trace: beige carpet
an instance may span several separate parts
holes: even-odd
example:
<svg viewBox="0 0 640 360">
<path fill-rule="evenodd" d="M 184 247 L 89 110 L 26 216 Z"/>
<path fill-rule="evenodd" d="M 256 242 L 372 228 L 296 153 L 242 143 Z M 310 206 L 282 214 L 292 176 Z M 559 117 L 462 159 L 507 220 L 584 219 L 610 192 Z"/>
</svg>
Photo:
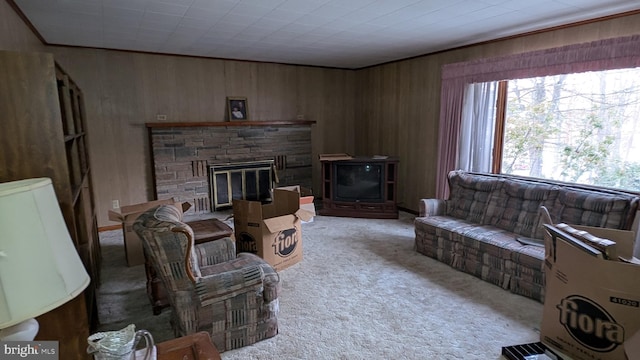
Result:
<svg viewBox="0 0 640 360">
<path fill-rule="evenodd" d="M 502 346 L 538 341 L 538 330 L 542 312 L 542 304 L 508 292 L 415 252 L 414 248 L 413 216 L 402 212 L 399 220 L 360 219 L 317 216 L 313 222 L 302 225 L 304 252 L 304 261 L 280 272 L 284 289 L 280 298 L 279 335 L 248 347 L 222 353 L 224 359 L 499 359 Z M 101 232 L 103 255 L 102 285 L 99 292 L 101 331 L 119 329 L 133 322 L 138 329 L 149 329 L 158 343 L 172 337 L 167 308 L 160 316 L 153 316 L 145 291 L 144 266 L 126 267 L 121 231 Z M 221 213 L 214 216 L 221 218 L 227 214 Z"/>
</svg>

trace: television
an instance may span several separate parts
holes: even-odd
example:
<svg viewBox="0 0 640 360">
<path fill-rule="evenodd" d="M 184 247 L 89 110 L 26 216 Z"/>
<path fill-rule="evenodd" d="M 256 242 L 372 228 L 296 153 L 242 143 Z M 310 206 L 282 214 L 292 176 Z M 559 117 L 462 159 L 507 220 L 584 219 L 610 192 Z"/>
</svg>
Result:
<svg viewBox="0 0 640 360">
<path fill-rule="evenodd" d="M 334 191 L 333 200 L 340 201 L 356 202 L 358 201 L 375 203 L 376 202 L 384 202 L 384 162 L 343 162 L 339 161 L 333 163 L 334 168 L 333 187 Z"/>
</svg>

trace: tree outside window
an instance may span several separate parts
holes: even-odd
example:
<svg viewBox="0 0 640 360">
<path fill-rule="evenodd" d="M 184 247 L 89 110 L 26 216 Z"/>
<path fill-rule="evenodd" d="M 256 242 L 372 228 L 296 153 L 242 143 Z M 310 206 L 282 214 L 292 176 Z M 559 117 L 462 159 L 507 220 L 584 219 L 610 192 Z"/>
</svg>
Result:
<svg viewBox="0 0 640 360">
<path fill-rule="evenodd" d="M 504 138 L 497 141 L 496 146 L 501 147 L 501 173 L 519 175 L 630 190 L 640 192 L 640 68 L 593 72 L 567 74 L 535 78 L 513 80 L 507 81 L 506 112 L 504 118 Z"/>
</svg>

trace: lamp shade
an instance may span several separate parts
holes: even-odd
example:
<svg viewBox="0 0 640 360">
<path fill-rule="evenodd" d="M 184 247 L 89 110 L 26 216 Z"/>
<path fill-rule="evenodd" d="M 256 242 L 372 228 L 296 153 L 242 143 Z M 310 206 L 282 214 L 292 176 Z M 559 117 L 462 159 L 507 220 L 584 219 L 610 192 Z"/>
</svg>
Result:
<svg viewBox="0 0 640 360">
<path fill-rule="evenodd" d="M 50 311 L 76 297 L 88 286 L 90 279 L 81 261 L 70 236 L 63 217 L 50 178 L 37 178 L 4 183 L 0 183 L 0 330 Z"/>
</svg>

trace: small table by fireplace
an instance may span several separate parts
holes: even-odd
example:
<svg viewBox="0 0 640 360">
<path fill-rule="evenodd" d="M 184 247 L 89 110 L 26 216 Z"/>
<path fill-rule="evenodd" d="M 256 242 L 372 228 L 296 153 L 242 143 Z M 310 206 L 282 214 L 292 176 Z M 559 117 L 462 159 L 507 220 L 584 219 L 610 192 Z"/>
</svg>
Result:
<svg viewBox="0 0 640 360">
<path fill-rule="evenodd" d="M 225 207 L 231 207 L 233 199 L 239 199 L 255 201 L 270 201 L 275 176 L 274 167 L 274 160 L 264 160 L 260 161 L 243 162 L 211 165 L 209 166 L 210 178 L 210 184 L 212 208 L 215 210 Z"/>
</svg>

